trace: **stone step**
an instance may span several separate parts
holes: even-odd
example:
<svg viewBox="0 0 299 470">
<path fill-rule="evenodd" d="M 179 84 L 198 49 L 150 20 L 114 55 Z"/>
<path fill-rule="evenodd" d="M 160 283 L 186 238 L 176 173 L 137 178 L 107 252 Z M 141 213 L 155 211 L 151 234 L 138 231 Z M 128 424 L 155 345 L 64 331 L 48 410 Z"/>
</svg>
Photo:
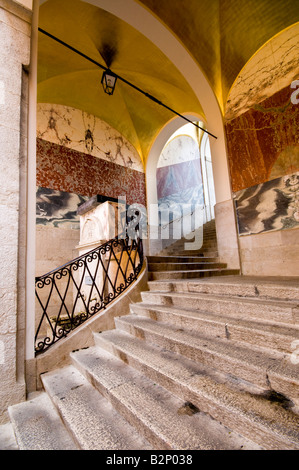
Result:
<svg viewBox="0 0 299 470">
<path fill-rule="evenodd" d="M 166 271 L 153 271 L 148 273 L 148 277 L 149 281 L 159 280 L 164 281 L 162 280 L 189 279 L 197 279 L 214 276 L 229 276 L 239 274 L 239 270 L 234 269 L 222 268 L 218 268 L 214 269 L 209 268 L 209 269 L 192 270 Z M 188 265 L 185 267 L 188 268 Z"/>
<path fill-rule="evenodd" d="M 158 305 L 163 305 L 205 311 L 210 311 L 215 314 L 228 315 L 239 318 L 248 319 L 257 319 L 264 322 L 278 322 L 295 326 L 299 326 L 299 307 L 297 302 L 270 299 L 242 298 L 232 296 L 228 297 L 199 293 L 190 292 L 186 293 L 150 291 L 146 291 L 141 294 L 143 302 Z"/>
<path fill-rule="evenodd" d="M 142 302 L 140 303 L 131 304 L 130 309 L 132 314 L 144 316 L 153 320 L 163 322 L 169 322 L 176 327 L 199 332 L 205 335 L 229 340 L 233 342 L 239 342 L 248 344 L 261 348 L 265 348 L 283 353 L 292 354 L 294 341 L 299 340 L 299 327 L 293 327 L 276 324 L 267 324 L 256 321 L 250 321 L 222 315 L 216 315 L 210 312 L 188 310 L 186 309 L 147 304 Z"/>
<path fill-rule="evenodd" d="M 187 271 L 196 270 L 198 271 L 202 269 L 208 270 L 209 269 L 215 269 L 226 268 L 226 264 L 217 262 L 206 262 L 208 261 L 202 262 L 197 261 L 189 262 L 181 262 L 148 262 L 148 270 L 152 272 L 161 271 L 181 271 L 179 270 Z"/>
<path fill-rule="evenodd" d="M 288 402 L 280 401 L 282 397 L 271 391 L 265 393 L 253 387 L 248 392 L 248 385 L 244 388 L 244 384 L 239 378 L 236 382 L 230 375 L 222 374 L 170 351 L 166 351 L 163 347 L 151 344 L 136 338 L 125 332 L 116 330 L 95 334 L 95 341 L 98 346 L 105 349 L 128 365 L 141 372 L 158 384 L 169 390 L 170 392 L 197 407 L 201 412 L 209 414 L 213 419 L 248 438 L 267 449 L 299 449 L 298 416 L 288 408 Z"/>
<path fill-rule="evenodd" d="M 180 250 L 168 250 L 164 251 L 164 249 L 160 254 L 160 255 L 164 256 L 187 256 L 189 257 L 200 256 L 202 255 L 208 257 L 217 258 L 218 256 L 218 251 L 214 250 L 186 250 L 182 249 Z"/>
<path fill-rule="evenodd" d="M 178 263 L 199 262 L 218 262 L 218 258 L 213 258 L 204 256 L 204 255 L 193 256 L 187 257 L 189 256 L 165 256 L 154 255 L 150 256 L 147 256 L 147 259 L 148 263 L 158 263 L 162 262 L 169 263 L 167 262 L 174 263 Z"/>
<path fill-rule="evenodd" d="M 67 431 L 60 418 L 58 413 L 50 399 L 46 393 L 42 393 L 31 400 L 14 405 L 9 408 L 9 414 L 16 438 L 19 450 L 79 450 L 71 436 Z"/>
<path fill-rule="evenodd" d="M 42 375 L 43 386 L 58 410 L 66 427 L 72 435 L 81 450 L 117 450 L 150 449 L 148 442 L 143 438 L 136 431 L 114 408 L 109 401 L 102 396 L 75 367 L 71 365 L 55 371 L 47 373 Z"/>
<path fill-rule="evenodd" d="M 113 405 L 117 411 L 141 433 L 151 444 L 156 449 L 185 450 L 189 449 L 196 450 L 224 450 L 254 449 L 259 447 L 255 444 L 219 423 L 203 412 L 158 384 L 156 380 L 151 379 L 123 362 L 124 355 L 121 360 L 102 348 L 94 347 L 87 350 L 82 350 L 72 354 L 72 358 L 75 365 L 88 379 Z"/>
<path fill-rule="evenodd" d="M 291 363 L 289 355 L 284 355 L 265 350 L 260 351 L 226 340 L 206 336 L 197 332 L 192 332 L 178 328 L 168 323 L 157 322 L 147 318 L 131 315 L 115 319 L 117 328 L 145 341 L 154 343 L 166 349 L 213 368 L 243 379 L 266 390 L 269 386 L 277 392 L 286 396 L 299 406 L 299 373 L 297 365 Z"/>
<path fill-rule="evenodd" d="M 177 248 L 184 245 L 184 243 L 192 241 L 196 238 L 194 237 L 199 234 L 204 243 L 207 242 L 212 242 L 216 244 L 217 242 L 216 230 L 211 230 L 209 231 L 205 231 L 201 234 L 199 230 L 195 235 L 194 231 L 187 236 L 180 239 L 172 238 L 173 242 L 171 246 L 175 248 Z M 170 230 L 170 240 L 173 234 Z"/>
<path fill-rule="evenodd" d="M 175 254 L 180 253 L 186 253 L 191 256 L 195 253 L 209 253 L 211 252 L 216 253 L 218 247 L 216 243 L 212 242 L 203 242 L 198 248 L 198 244 L 195 244 L 194 242 L 190 241 L 186 241 L 180 245 L 175 246 L 171 245 L 163 249 L 163 254 L 171 253 Z M 192 244 L 194 245 L 188 246 L 188 244 Z"/>
<path fill-rule="evenodd" d="M 195 280 L 180 280 L 160 282 L 153 281 L 148 283 L 150 291 L 162 291 L 188 293 L 192 293 L 211 294 L 225 296 L 232 296 L 275 299 L 284 300 L 299 301 L 299 280 L 287 278 L 285 280 L 276 278 L 263 278 L 244 276 L 229 276 L 223 277 Z"/>
</svg>

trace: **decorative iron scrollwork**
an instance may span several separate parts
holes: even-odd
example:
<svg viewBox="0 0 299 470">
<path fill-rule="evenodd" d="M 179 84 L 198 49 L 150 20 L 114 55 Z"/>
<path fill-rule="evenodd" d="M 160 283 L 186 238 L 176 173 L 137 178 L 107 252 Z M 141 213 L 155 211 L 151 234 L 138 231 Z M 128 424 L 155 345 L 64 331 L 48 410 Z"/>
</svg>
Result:
<svg viewBox="0 0 299 470">
<path fill-rule="evenodd" d="M 35 351 L 36 355 L 45 351 L 59 340 L 66 337 L 72 331 L 94 315 L 104 309 L 110 303 L 121 294 L 135 281 L 143 266 L 143 247 L 141 238 L 134 239 L 117 237 L 64 265 L 42 276 L 36 278 L 35 289 L 38 308 L 40 312 L 40 319 L 37 326 L 35 338 Z"/>
</svg>

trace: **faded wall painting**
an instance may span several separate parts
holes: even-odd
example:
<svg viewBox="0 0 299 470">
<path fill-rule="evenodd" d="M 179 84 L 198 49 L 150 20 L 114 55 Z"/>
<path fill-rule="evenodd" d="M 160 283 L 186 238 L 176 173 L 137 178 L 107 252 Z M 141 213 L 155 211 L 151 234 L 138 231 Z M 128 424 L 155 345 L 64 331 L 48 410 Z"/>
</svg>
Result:
<svg viewBox="0 0 299 470">
<path fill-rule="evenodd" d="M 87 200 L 87 198 L 83 196 L 71 193 L 41 187 L 37 187 L 36 196 L 36 225 L 42 225 L 63 228 L 67 229 L 80 230 L 80 220 L 77 214 L 78 206 Z"/>
<path fill-rule="evenodd" d="M 82 195 L 91 197 L 97 194 L 104 196 L 116 198 L 125 196 L 128 204 L 139 203 L 145 205 L 145 177 L 144 173 L 89 155 L 49 142 L 37 138 L 37 183 L 39 186 Z"/>
<path fill-rule="evenodd" d="M 299 121 L 299 105 L 291 103 L 291 95 L 293 91 L 290 87 L 291 84 L 260 103 L 252 105 L 251 109 L 231 120 L 226 122 L 225 127 L 227 140 L 228 156 L 233 192 L 253 186 L 285 175 L 289 175 L 299 171 L 299 141 L 298 137 Z"/>
<path fill-rule="evenodd" d="M 81 195 L 85 197 L 91 197 L 97 194 L 108 197 L 126 197 L 128 204 L 138 203 L 145 205 L 145 177 L 142 162 L 135 148 L 120 134 L 106 123 L 95 117 L 78 110 L 59 105 L 45 104 L 38 104 L 37 123 L 37 185 L 41 187 L 72 194 Z"/>
<path fill-rule="evenodd" d="M 235 194 L 235 201 L 239 231 L 239 235 L 246 235 L 285 229 L 299 228 L 299 172 L 272 180 L 240 191 Z"/>
<path fill-rule="evenodd" d="M 178 218 L 183 214 L 184 206 L 188 206 L 203 205 L 203 187 L 199 147 L 196 141 L 189 136 L 184 135 L 175 138 L 168 143 L 160 156 L 157 171 L 157 182 L 158 204 L 161 209 L 169 210 L 170 216 L 170 220 Z"/>
<path fill-rule="evenodd" d="M 231 120 L 251 109 L 257 103 L 261 103 L 278 92 L 282 89 L 289 87 L 293 80 L 299 78 L 298 73 L 298 50 L 299 22 L 277 34 L 254 54 L 241 71 L 230 91 L 226 104 L 225 115 L 226 121 Z"/>
<path fill-rule="evenodd" d="M 37 103 L 37 138 L 45 140 L 74 150 L 83 153 L 138 171 L 144 172 L 144 168 L 138 153 L 132 144 L 108 124 L 96 117 L 78 109 L 56 104 Z"/>
</svg>

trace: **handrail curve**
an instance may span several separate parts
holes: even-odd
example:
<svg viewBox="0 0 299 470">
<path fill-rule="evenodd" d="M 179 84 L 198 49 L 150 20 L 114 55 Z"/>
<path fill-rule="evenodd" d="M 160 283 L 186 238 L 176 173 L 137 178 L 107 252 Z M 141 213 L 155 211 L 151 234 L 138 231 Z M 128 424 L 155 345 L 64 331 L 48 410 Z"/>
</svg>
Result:
<svg viewBox="0 0 299 470">
<path fill-rule="evenodd" d="M 135 239 L 119 236 L 99 246 L 42 276 L 35 277 L 36 309 L 38 316 L 35 339 L 35 354 L 37 355 L 47 350 L 60 339 L 64 338 L 72 331 L 92 316 L 105 308 L 136 280 L 142 268 L 144 259 L 142 239 L 137 234 Z"/>
</svg>

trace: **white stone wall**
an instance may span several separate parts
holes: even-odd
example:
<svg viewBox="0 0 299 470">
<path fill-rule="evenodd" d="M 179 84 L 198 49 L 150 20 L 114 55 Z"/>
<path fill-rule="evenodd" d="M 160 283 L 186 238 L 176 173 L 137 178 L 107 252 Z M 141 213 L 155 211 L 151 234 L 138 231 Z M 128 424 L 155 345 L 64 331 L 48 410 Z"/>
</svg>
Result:
<svg viewBox="0 0 299 470">
<path fill-rule="evenodd" d="M 1 241 L 0 252 L 1 256 L 0 273 L 0 424 L 7 420 L 7 406 L 20 401 L 25 398 L 24 368 L 25 294 L 25 234 L 24 199 L 26 195 L 24 188 L 26 178 L 27 118 L 27 94 L 26 89 L 27 77 L 22 66 L 29 66 L 30 56 L 31 12 L 12 0 L 1 0 L 0 9 L 0 139 L 1 170 L 0 175 L 0 233 Z"/>
</svg>

